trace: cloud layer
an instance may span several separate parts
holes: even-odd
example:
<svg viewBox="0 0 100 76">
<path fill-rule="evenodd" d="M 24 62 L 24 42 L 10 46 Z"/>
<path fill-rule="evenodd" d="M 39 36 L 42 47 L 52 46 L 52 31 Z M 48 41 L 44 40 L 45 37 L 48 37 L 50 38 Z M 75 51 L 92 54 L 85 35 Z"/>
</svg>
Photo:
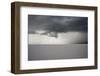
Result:
<svg viewBox="0 0 100 76">
<path fill-rule="evenodd" d="M 63 33 L 71 31 L 72 31 L 87 32 L 88 26 L 87 28 L 88 22 L 88 18 L 86 17 L 78 17 L 64 16 L 50 16 L 36 15 L 29 15 L 28 18 L 28 31 L 29 33 L 33 33 L 34 35 L 35 31 L 39 30 L 43 30 L 51 32 Z"/>
<path fill-rule="evenodd" d="M 28 28 L 29 38 L 29 42 L 33 42 L 32 45 L 33 44 L 54 44 L 54 40 L 56 44 L 67 44 L 71 43 L 74 44 L 72 43 L 82 44 L 86 44 L 88 42 L 88 38 L 87 34 L 88 36 L 87 30 L 88 32 L 88 18 L 86 17 L 80 17 L 64 16 L 51 16 L 35 15 L 29 15 L 28 18 Z M 43 43 L 46 42 L 48 43 Z M 36 41 L 34 42 L 32 41 Z M 31 35 L 33 36 L 30 36 Z"/>
</svg>

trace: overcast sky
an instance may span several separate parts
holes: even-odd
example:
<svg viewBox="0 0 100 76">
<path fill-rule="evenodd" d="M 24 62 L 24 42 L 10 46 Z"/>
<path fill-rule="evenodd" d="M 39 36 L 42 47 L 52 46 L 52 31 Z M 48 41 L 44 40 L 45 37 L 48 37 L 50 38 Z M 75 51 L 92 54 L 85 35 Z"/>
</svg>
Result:
<svg viewBox="0 0 100 76">
<path fill-rule="evenodd" d="M 36 15 L 29 15 L 28 18 L 29 32 L 30 33 L 34 33 L 35 30 L 47 30 L 55 32 L 60 32 L 75 31 L 79 31 L 86 32 L 87 30 L 87 19 L 89 18 L 85 17 L 77 17 L 63 16 L 50 16 Z"/>
<path fill-rule="evenodd" d="M 71 35 L 72 36 L 74 36 L 77 32 L 79 35 L 75 35 L 80 37 L 78 38 L 81 38 L 81 42 L 83 40 L 84 42 L 82 43 L 86 43 L 87 41 L 88 22 L 88 18 L 86 17 L 79 17 L 63 16 L 52 16 L 36 15 L 29 15 L 28 18 L 28 32 L 30 35 L 30 37 L 35 37 L 37 36 L 33 34 L 44 34 L 48 36 L 55 37 L 59 38 L 59 36 L 64 36 L 62 37 L 66 36 L 65 37 L 64 39 L 69 38 L 70 40 L 70 37 L 67 37 Z M 30 41 L 35 40 L 32 38 L 28 38 L 33 40 Z M 44 38 L 44 36 L 41 36 L 41 38 Z M 74 33 L 75 31 L 75 34 Z"/>
</svg>

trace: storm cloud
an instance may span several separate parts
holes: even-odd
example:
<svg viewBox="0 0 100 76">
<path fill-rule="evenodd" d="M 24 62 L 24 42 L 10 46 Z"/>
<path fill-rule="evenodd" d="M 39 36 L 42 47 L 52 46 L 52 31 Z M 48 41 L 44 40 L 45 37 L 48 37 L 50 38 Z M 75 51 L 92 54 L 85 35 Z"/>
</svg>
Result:
<svg viewBox="0 0 100 76">
<path fill-rule="evenodd" d="M 83 44 L 89 42 L 87 41 L 88 39 L 88 32 L 87 34 L 88 28 L 88 17 L 81 17 L 65 16 L 55 16 L 39 15 L 28 15 L 28 28 L 29 40 L 29 44 L 53 44 L 51 43 L 60 44 L 75 43 L 79 44 L 78 43 L 80 44 L 81 43 Z"/>
<path fill-rule="evenodd" d="M 87 28 L 88 22 L 88 18 L 86 17 L 78 17 L 64 16 L 51 16 L 37 15 L 28 15 L 28 33 L 35 33 L 36 30 L 45 30 L 50 32 L 63 33 L 71 31 L 74 31 L 87 32 L 88 26 Z"/>
</svg>

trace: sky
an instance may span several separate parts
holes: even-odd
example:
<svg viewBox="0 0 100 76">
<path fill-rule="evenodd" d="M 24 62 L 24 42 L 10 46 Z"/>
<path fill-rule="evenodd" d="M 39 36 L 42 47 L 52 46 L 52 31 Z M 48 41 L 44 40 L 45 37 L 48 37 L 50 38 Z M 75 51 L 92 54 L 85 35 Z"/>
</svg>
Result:
<svg viewBox="0 0 100 76">
<path fill-rule="evenodd" d="M 64 16 L 54 16 L 38 15 L 28 15 L 28 28 L 29 40 L 29 44 L 61 44 L 76 43 L 87 43 L 87 39 L 88 23 L 88 18 L 86 17 L 80 17 Z M 48 43 L 48 40 L 52 40 L 50 41 Z"/>
</svg>

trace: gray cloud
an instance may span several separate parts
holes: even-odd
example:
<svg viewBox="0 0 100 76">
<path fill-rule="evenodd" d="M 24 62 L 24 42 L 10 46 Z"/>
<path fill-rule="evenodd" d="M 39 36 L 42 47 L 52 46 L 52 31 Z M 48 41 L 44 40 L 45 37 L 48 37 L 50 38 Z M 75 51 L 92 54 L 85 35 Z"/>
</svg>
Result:
<svg viewBox="0 0 100 76">
<path fill-rule="evenodd" d="M 87 28 L 88 23 L 86 22 L 88 22 L 88 18 L 86 17 L 78 17 L 64 16 L 50 16 L 36 15 L 29 15 L 28 18 L 28 32 L 31 33 L 35 33 L 36 30 L 45 30 L 51 32 L 64 33 L 62 32 L 74 31 L 87 32 L 87 30 L 88 26 Z"/>
<path fill-rule="evenodd" d="M 57 38 L 61 35 L 58 34 L 61 34 L 71 32 L 78 32 L 82 35 L 79 35 L 79 37 L 77 37 L 76 43 L 84 43 L 82 44 L 89 42 L 87 41 L 88 35 L 87 37 L 88 33 L 87 34 L 88 26 L 88 18 L 86 17 L 79 17 L 65 16 L 51 16 L 37 15 L 29 15 L 28 18 L 28 33 L 31 34 L 36 34 L 45 35 L 49 37 L 53 37 Z M 67 37 L 66 35 L 65 38 Z"/>
</svg>

